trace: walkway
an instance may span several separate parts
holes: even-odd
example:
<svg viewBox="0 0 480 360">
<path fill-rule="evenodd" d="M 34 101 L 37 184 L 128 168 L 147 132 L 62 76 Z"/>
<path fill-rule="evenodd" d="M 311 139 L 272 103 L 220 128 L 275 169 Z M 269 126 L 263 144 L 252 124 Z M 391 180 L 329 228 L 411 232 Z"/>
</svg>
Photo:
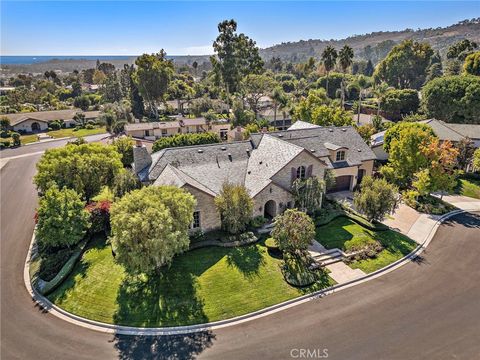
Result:
<svg viewBox="0 0 480 360">
<path fill-rule="evenodd" d="M 358 269 L 352 269 L 342 261 L 336 262 L 325 266 L 331 273 L 327 274 L 339 284 L 345 283 L 359 278 L 366 275 L 362 270 Z M 309 247 L 308 250 L 311 256 L 313 257 L 325 255 L 330 251 L 315 240 L 314 239 L 312 243 Z"/>
</svg>

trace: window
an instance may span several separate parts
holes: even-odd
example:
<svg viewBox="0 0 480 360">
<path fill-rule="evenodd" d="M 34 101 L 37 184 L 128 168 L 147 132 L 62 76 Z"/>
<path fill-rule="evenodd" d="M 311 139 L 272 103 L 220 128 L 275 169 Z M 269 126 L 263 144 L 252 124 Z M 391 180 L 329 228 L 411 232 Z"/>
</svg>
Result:
<svg viewBox="0 0 480 360">
<path fill-rule="evenodd" d="M 305 166 L 301 166 L 297 168 L 297 173 L 296 175 L 297 179 L 305 179 L 306 175 L 306 170 Z"/>
<path fill-rule="evenodd" d="M 228 129 L 221 129 L 220 132 L 220 138 L 223 140 L 227 140 L 228 138 Z"/>
<path fill-rule="evenodd" d="M 336 156 L 336 161 L 341 161 L 345 160 L 345 151 L 337 151 Z"/>
<path fill-rule="evenodd" d="M 167 136 L 167 129 L 162 129 L 162 136 Z"/>
<path fill-rule="evenodd" d="M 145 136 L 150 136 L 150 131 L 149 130 L 145 130 Z"/>
<path fill-rule="evenodd" d="M 200 228 L 200 211 L 195 211 L 193 214 L 193 220 L 191 225 L 191 229 L 196 229 Z"/>
</svg>

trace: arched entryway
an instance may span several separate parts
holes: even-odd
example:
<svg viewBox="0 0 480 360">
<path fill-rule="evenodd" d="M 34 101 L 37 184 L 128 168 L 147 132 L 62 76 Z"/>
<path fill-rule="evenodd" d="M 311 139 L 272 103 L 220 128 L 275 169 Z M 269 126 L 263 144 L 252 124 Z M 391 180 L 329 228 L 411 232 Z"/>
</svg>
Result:
<svg viewBox="0 0 480 360">
<path fill-rule="evenodd" d="M 38 122 L 33 122 L 31 125 L 32 132 L 37 132 L 41 130 L 40 126 Z"/>
<path fill-rule="evenodd" d="M 276 203 L 274 200 L 270 200 L 266 202 L 264 208 L 264 217 L 268 219 L 273 219 L 276 215 L 277 214 Z"/>
</svg>

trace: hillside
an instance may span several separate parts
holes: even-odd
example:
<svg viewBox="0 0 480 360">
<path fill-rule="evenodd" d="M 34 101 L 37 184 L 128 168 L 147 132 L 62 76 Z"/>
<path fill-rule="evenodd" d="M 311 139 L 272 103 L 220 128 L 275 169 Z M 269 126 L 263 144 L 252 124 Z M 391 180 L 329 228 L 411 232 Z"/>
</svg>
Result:
<svg viewBox="0 0 480 360">
<path fill-rule="evenodd" d="M 456 24 L 443 28 L 417 29 L 419 30 L 406 29 L 402 31 L 392 31 L 378 32 L 362 35 L 355 35 L 345 39 L 335 40 L 303 40 L 296 42 L 288 42 L 277 45 L 261 50 L 262 57 L 267 60 L 273 57 L 279 57 L 283 60 L 294 61 L 304 61 L 311 56 L 319 58 L 324 48 L 329 45 L 333 46 L 338 49 L 346 43 L 353 48 L 356 59 L 371 60 L 375 63 L 384 57 L 394 45 L 406 39 L 429 42 L 435 50 L 439 50 L 444 57 L 449 46 L 458 41 L 466 38 L 474 41 L 480 44 L 480 18 L 470 20 L 465 20 Z"/>
</svg>

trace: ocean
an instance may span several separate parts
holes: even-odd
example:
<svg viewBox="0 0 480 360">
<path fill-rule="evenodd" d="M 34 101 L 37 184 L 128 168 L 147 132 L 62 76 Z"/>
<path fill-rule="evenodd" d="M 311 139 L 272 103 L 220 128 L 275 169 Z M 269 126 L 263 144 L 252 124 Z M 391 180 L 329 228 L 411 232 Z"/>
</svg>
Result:
<svg viewBox="0 0 480 360">
<path fill-rule="evenodd" d="M 53 60 L 98 60 L 102 61 L 121 60 L 126 60 L 137 57 L 136 55 L 128 56 L 110 56 L 106 55 L 104 56 L 0 56 L 0 64 L 9 65 L 27 65 L 46 62 Z"/>
</svg>

